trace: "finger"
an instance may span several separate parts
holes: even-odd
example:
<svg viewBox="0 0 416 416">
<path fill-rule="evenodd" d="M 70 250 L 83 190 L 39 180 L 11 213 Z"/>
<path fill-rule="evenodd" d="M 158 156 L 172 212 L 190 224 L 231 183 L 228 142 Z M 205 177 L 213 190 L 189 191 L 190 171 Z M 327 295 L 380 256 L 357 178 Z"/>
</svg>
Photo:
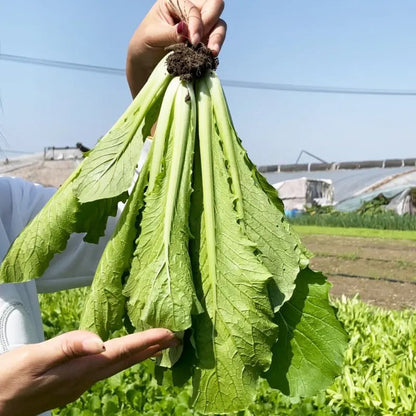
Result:
<svg viewBox="0 0 416 416">
<path fill-rule="evenodd" d="M 206 37 L 213 29 L 217 24 L 224 9 L 224 0 L 209 0 L 205 1 L 201 9 L 201 16 L 203 27 L 204 32 L 203 36 Z"/>
<path fill-rule="evenodd" d="M 156 48 L 161 50 L 162 57 L 166 53 L 165 48 L 170 45 L 184 41 L 189 38 L 189 30 L 187 25 L 184 21 L 174 24 L 165 21 L 163 22 L 155 21 L 152 25 L 157 26 L 157 30 L 152 30 L 151 24 L 145 31 L 140 27 L 134 34 L 130 42 L 131 45 L 141 44 L 144 39 L 146 46 L 154 49 Z M 137 54 L 134 50 L 132 53 Z"/>
<path fill-rule="evenodd" d="M 87 385 L 90 385 L 101 379 L 111 376 L 127 368 L 152 356 L 162 350 L 171 346 L 178 345 L 179 341 L 172 332 L 166 329 L 151 329 L 146 331 L 113 339 L 105 342 L 105 352 L 98 354 L 80 357 L 74 360 L 63 363 L 50 369 L 50 373 L 64 373 L 69 371 L 73 374 L 77 374 L 78 379 Z"/>
<path fill-rule="evenodd" d="M 167 348 L 177 346 L 180 342 L 171 331 L 164 329 L 153 329 L 110 340 L 105 343 L 106 347 L 106 351 L 93 359 L 98 363 L 95 375 L 100 379 L 105 378 L 110 376 L 150 357 Z"/>
<path fill-rule="evenodd" d="M 30 345 L 33 362 L 36 362 L 39 371 L 45 371 L 59 364 L 79 357 L 98 354 L 105 351 L 105 346 L 102 340 L 95 334 L 91 332 L 78 330 L 69 332 L 38 344 Z"/>
<path fill-rule="evenodd" d="M 154 328 L 141 332 L 124 336 L 119 338 L 115 338 L 105 342 L 106 351 L 102 355 L 110 360 L 120 360 L 135 354 L 152 346 L 159 346 L 162 348 L 166 348 L 178 343 L 178 341 L 173 332 L 162 328 Z"/>
<path fill-rule="evenodd" d="M 189 41 L 194 45 L 198 44 L 201 40 L 203 35 L 203 25 L 200 10 L 194 3 L 188 0 L 165 0 L 165 4 L 170 14 L 175 17 L 179 20 L 186 22 L 188 27 L 189 33 Z"/>
<path fill-rule="evenodd" d="M 114 375 L 148 359 L 162 353 L 165 348 L 163 348 L 159 345 L 153 345 L 141 351 L 129 356 L 119 360 L 107 361 L 104 362 L 102 358 L 100 357 L 101 364 L 94 373 L 94 382 L 110 377 Z"/>
<path fill-rule="evenodd" d="M 227 27 L 226 22 L 221 19 L 220 19 L 214 27 L 209 35 L 207 43 L 207 46 L 213 53 L 216 57 L 218 55 L 225 40 L 226 33 Z"/>
<path fill-rule="evenodd" d="M 186 17 L 189 31 L 189 40 L 193 45 L 197 45 L 201 40 L 203 36 L 203 26 L 201 14 L 199 9 L 191 2 L 185 1 L 185 3 L 188 8 Z"/>
<path fill-rule="evenodd" d="M 176 30 L 178 38 L 178 42 L 183 42 L 187 40 L 189 40 L 189 31 L 188 26 L 183 20 L 176 25 Z"/>
</svg>

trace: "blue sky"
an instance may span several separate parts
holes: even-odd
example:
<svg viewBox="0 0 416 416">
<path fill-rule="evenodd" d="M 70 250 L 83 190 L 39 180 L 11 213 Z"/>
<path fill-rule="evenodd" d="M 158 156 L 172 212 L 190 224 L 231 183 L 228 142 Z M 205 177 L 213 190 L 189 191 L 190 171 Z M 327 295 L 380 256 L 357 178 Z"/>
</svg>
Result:
<svg viewBox="0 0 416 416">
<path fill-rule="evenodd" d="M 227 0 L 224 14 L 228 27 L 227 39 L 220 56 L 219 77 L 226 80 L 350 88 L 400 90 L 416 91 L 416 2 L 412 0 L 285 1 L 277 0 Z M 253 161 L 258 164 L 294 163 L 302 149 L 329 161 L 416 157 L 416 97 L 331 94 L 264 90 L 224 87 L 236 129 Z M 130 102 L 131 98 L 123 76 L 31 65 L 0 60 L 0 130 L 4 137 L 0 142 L 2 150 L 43 151 L 44 146 L 59 146 L 74 145 L 78 140 L 90 146 L 111 127 Z M 109 67 L 124 68 L 126 49 L 130 36 L 154 1 L 120 1 L 76 0 L 69 2 L 51 0 L 35 1 L 15 0 L 0 2 L 0 49 L 2 53 Z M 303 156 L 301 162 L 313 161 L 309 156 Z"/>
</svg>

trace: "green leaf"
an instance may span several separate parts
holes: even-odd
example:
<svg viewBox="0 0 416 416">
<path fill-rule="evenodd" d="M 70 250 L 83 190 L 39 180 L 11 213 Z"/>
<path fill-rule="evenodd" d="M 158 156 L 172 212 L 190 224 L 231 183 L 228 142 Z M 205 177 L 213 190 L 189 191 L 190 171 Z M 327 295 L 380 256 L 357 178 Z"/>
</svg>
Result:
<svg viewBox="0 0 416 416">
<path fill-rule="evenodd" d="M 272 323 L 273 315 L 267 291 L 267 283 L 271 276 L 255 254 L 255 246 L 244 234 L 243 229 L 238 221 L 238 215 L 234 205 L 234 195 L 229 192 L 229 176 L 220 143 L 213 133 L 211 100 L 207 89 L 202 80 L 199 84 L 200 91 L 198 98 L 200 162 L 195 160 L 195 180 L 201 175 L 202 183 L 194 182 L 195 193 L 192 210 L 195 241 L 192 246 L 194 275 L 198 293 L 206 312 L 194 318 L 195 342 L 197 353 L 197 366 L 193 379 L 194 390 L 193 399 L 196 410 L 206 413 L 224 412 L 232 412 L 244 409 L 250 404 L 256 394 L 257 380 L 260 374 L 269 367 L 271 358 L 270 349 L 277 337 L 277 327 Z"/>
<path fill-rule="evenodd" d="M 187 95 L 193 95 L 192 85 L 183 85 L 177 77 L 169 85 L 161 112 L 170 122 L 162 119 L 158 123 L 154 139 L 154 156 L 151 162 L 149 184 L 145 197 L 145 206 L 140 226 L 142 231 L 139 236 L 130 274 L 124 292 L 129 299 L 127 304 L 129 317 L 134 326 L 139 329 L 145 327 L 165 327 L 175 331 L 183 331 L 192 325 L 191 314 L 199 312 L 200 306 L 195 294 L 188 251 L 189 233 L 188 221 L 191 190 L 191 179 L 196 117 L 195 99 L 186 100 Z"/>
<path fill-rule="evenodd" d="M 146 161 L 121 215 L 111 238 L 107 244 L 99 263 L 89 292 L 81 319 L 80 328 L 97 333 L 102 339 L 106 340 L 112 332 L 122 327 L 125 313 L 125 298 L 122 293 L 123 287 L 123 279 L 129 273 L 137 236 L 136 223 L 143 206 L 144 191 L 148 183 L 149 162 L 152 152 L 151 148 Z"/>
<path fill-rule="evenodd" d="M 80 204 L 73 190 L 73 182 L 81 170 L 80 166 L 67 180 L 31 222 L 25 228 L 15 240 L 1 265 L 0 272 L 1 282 L 24 282 L 41 276 L 48 266 L 54 255 L 63 251 L 71 234 L 76 232 L 87 234 L 83 239 L 89 242 L 97 243 L 100 236 L 104 235 L 108 216 L 116 214 L 118 201 L 126 195 L 124 193 L 117 198 L 106 199 L 86 204 Z"/>
<path fill-rule="evenodd" d="M 164 93 L 172 77 L 168 73 L 166 67 L 166 56 L 157 66 L 146 84 L 126 111 L 115 124 L 98 143 L 85 160 L 80 174 L 77 180 L 76 190 L 79 200 L 84 203 L 96 200 L 115 197 L 128 190 L 131 185 L 144 142 L 150 134 L 151 129 L 157 118 Z"/>
<path fill-rule="evenodd" d="M 284 215 L 281 202 L 278 198 L 275 190 L 263 180 L 256 168 L 249 159 L 236 134 L 234 129 L 220 82 L 216 75 L 212 74 L 207 80 L 214 105 L 216 133 L 224 145 L 232 182 L 231 186 L 237 197 L 237 208 L 240 204 L 241 217 L 245 226 L 247 235 L 250 240 L 256 243 L 258 254 L 266 267 L 273 275 L 276 286 L 270 285 L 271 295 L 275 312 L 291 296 L 295 287 L 295 280 L 301 267 L 305 267 L 307 263 L 303 248 L 298 236 L 294 233 Z M 241 187 L 241 194 L 236 193 L 235 188 Z M 235 166 L 238 168 L 236 174 L 231 171 Z"/>
<path fill-rule="evenodd" d="M 172 369 L 172 381 L 175 386 L 183 387 L 185 383 L 189 381 L 193 374 L 195 368 L 196 362 L 196 356 L 195 345 L 193 335 L 193 330 L 189 328 L 185 333 L 183 340 L 183 352 L 179 360 L 175 364 Z"/>
<path fill-rule="evenodd" d="M 155 367 L 155 376 L 159 384 L 172 384 L 176 386 L 183 387 L 189 380 L 192 376 L 196 365 L 196 358 L 192 330 L 188 328 L 185 332 L 182 342 L 182 353 L 180 357 L 171 368 L 163 367 L 158 364 Z"/>
<path fill-rule="evenodd" d="M 78 233 L 86 233 L 83 239 L 87 242 L 95 244 L 99 242 L 100 237 L 104 236 L 106 228 L 108 217 L 111 216 L 115 217 L 117 215 L 119 202 L 125 202 L 128 197 L 128 192 L 124 192 L 116 197 L 98 200 L 82 204 L 76 201 L 77 208 L 73 232 Z"/>
<path fill-rule="evenodd" d="M 271 387 L 281 390 L 284 394 L 292 396 L 312 396 L 329 386 L 340 372 L 343 362 L 343 357 L 347 344 L 347 336 L 336 316 L 334 308 L 330 305 L 328 295 L 330 285 L 322 274 L 307 268 L 301 271 L 296 281 L 296 288 L 292 297 L 280 310 L 276 315 L 276 319 L 279 329 L 278 341 L 273 348 L 273 360 L 270 369 L 264 374 Z"/>
</svg>

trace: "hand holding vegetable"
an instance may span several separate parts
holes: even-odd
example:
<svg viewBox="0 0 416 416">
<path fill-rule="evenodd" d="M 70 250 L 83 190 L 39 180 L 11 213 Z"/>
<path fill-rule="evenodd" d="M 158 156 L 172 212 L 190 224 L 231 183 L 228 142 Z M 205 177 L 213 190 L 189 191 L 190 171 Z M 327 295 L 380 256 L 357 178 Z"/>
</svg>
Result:
<svg viewBox="0 0 416 416">
<path fill-rule="evenodd" d="M 147 331 L 109 340 L 105 343 L 96 335 L 86 331 L 73 331 L 56 337 L 42 343 L 23 346 L 0 356 L 0 415 L 15 416 L 25 416 L 34 415 L 49 409 L 61 406 L 76 399 L 95 382 L 113 375 L 156 354 L 166 348 L 177 345 L 178 341 L 172 332 L 165 329 L 152 329 Z"/>
<path fill-rule="evenodd" d="M 150 57 L 166 53 L 162 39 L 178 42 L 178 31 L 197 45 L 177 44 L 170 48 L 172 52 L 160 61 L 131 105 L 67 180 L 45 207 L 15 241 L 0 267 L 0 279 L 7 283 L 24 281 L 40 277 L 55 254 L 63 251 L 71 233 L 85 233 L 85 241 L 96 243 L 105 228 L 108 216 L 114 215 L 120 200 L 126 204 L 98 265 L 80 321 L 80 327 L 98 334 L 105 340 L 124 325 L 128 331 L 166 327 L 183 339 L 181 347 L 164 352 L 155 366 L 156 377 L 179 386 L 192 379 L 193 394 L 189 404 L 203 414 L 231 414 L 247 408 L 256 397 L 259 378 L 266 379 L 271 387 L 293 397 L 311 396 L 330 385 L 341 368 L 347 337 L 329 301 L 328 293 L 330 285 L 323 275 L 308 268 L 309 254 L 284 216 L 284 208 L 274 188 L 266 182 L 249 158 L 234 128 L 221 84 L 215 72 L 217 61 L 210 50 L 198 40 L 213 40 L 203 26 L 204 5 L 220 3 L 201 2 L 201 8 L 186 0 L 158 0 L 156 4 L 137 33 L 145 39 L 130 56 L 141 54 L 137 68 L 145 69 Z M 131 188 L 143 145 L 157 119 L 157 124 L 150 149 L 136 181 Z M 132 92 L 145 72 L 130 68 Z M 159 22 L 161 36 L 151 37 L 154 22 Z"/>
<path fill-rule="evenodd" d="M 129 44 L 126 68 L 127 77 L 132 95 L 135 97 L 156 65 L 166 53 L 165 47 L 188 40 L 194 45 L 202 41 L 217 56 L 225 39 L 226 29 L 226 24 L 220 17 L 224 7 L 224 0 L 183 0 L 157 0 L 134 34 Z"/>
</svg>

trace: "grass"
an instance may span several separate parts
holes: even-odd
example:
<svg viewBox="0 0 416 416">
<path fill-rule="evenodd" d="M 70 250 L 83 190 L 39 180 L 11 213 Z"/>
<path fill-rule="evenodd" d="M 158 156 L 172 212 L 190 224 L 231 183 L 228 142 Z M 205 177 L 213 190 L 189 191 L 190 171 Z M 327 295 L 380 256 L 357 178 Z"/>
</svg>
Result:
<svg viewBox="0 0 416 416">
<path fill-rule="evenodd" d="M 342 373 L 331 387 L 317 396 L 294 401 L 277 391 L 269 389 L 265 382 L 259 384 L 257 399 L 245 412 L 240 412 L 238 416 L 309 415 L 323 416 L 332 415 L 412 415 L 416 413 L 416 340 L 414 336 L 416 332 L 416 314 L 413 310 L 397 311 L 390 311 L 366 305 L 358 299 L 349 300 L 344 298 L 334 302 L 338 309 L 338 315 L 349 335 L 350 340 Z M 53 414 L 62 416 L 119 415 L 123 416 L 144 415 L 179 415 L 183 416 L 194 415 L 187 405 L 191 391 L 190 385 L 180 389 L 167 386 L 159 386 L 151 375 L 152 367 L 151 362 L 136 366 L 113 377 L 96 384 L 78 400 L 59 410 L 55 410 Z M 45 294 L 40 297 L 45 330 L 47 337 L 76 328 L 86 289 L 77 289 L 55 294 Z"/>
<path fill-rule="evenodd" d="M 330 253 L 326 252 L 314 252 L 314 257 L 319 257 L 336 258 L 342 260 L 352 261 L 362 259 L 356 252 L 348 252 L 337 254 Z"/>
<path fill-rule="evenodd" d="M 416 241 L 416 231 L 394 230 L 387 230 L 364 228 L 354 228 L 334 227 L 310 225 L 293 225 L 294 230 L 301 235 L 311 235 L 315 234 L 326 235 L 349 236 L 354 237 L 364 237 L 375 238 L 394 239 L 409 240 Z"/>
<path fill-rule="evenodd" d="M 391 311 L 368 306 L 355 299 L 351 301 L 344 298 L 339 304 L 339 317 L 344 324 L 350 336 L 350 341 L 346 356 L 343 374 L 328 391 L 330 399 L 329 404 L 344 414 L 405 415 L 413 414 L 416 409 L 416 363 L 415 359 L 416 343 L 413 335 L 416 328 L 416 316 L 414 311 Z"/>
<path fill-rule="evenodd" d="M 411 230 L 416 231 L 416 216 L 408 214 L 399 215 L 392 211 L 380 210 L 380 207 L 372 207 L 370 206 L 355 212 L 342 212 L 336 211 L 331 207 L 320 207 L 307 209 L 307 212 L 295 217 L 289 219 L 291 223 L 299 225 L 312 225 L 338 227 L 369 228 L 391 230 Z"/>
</svg>

